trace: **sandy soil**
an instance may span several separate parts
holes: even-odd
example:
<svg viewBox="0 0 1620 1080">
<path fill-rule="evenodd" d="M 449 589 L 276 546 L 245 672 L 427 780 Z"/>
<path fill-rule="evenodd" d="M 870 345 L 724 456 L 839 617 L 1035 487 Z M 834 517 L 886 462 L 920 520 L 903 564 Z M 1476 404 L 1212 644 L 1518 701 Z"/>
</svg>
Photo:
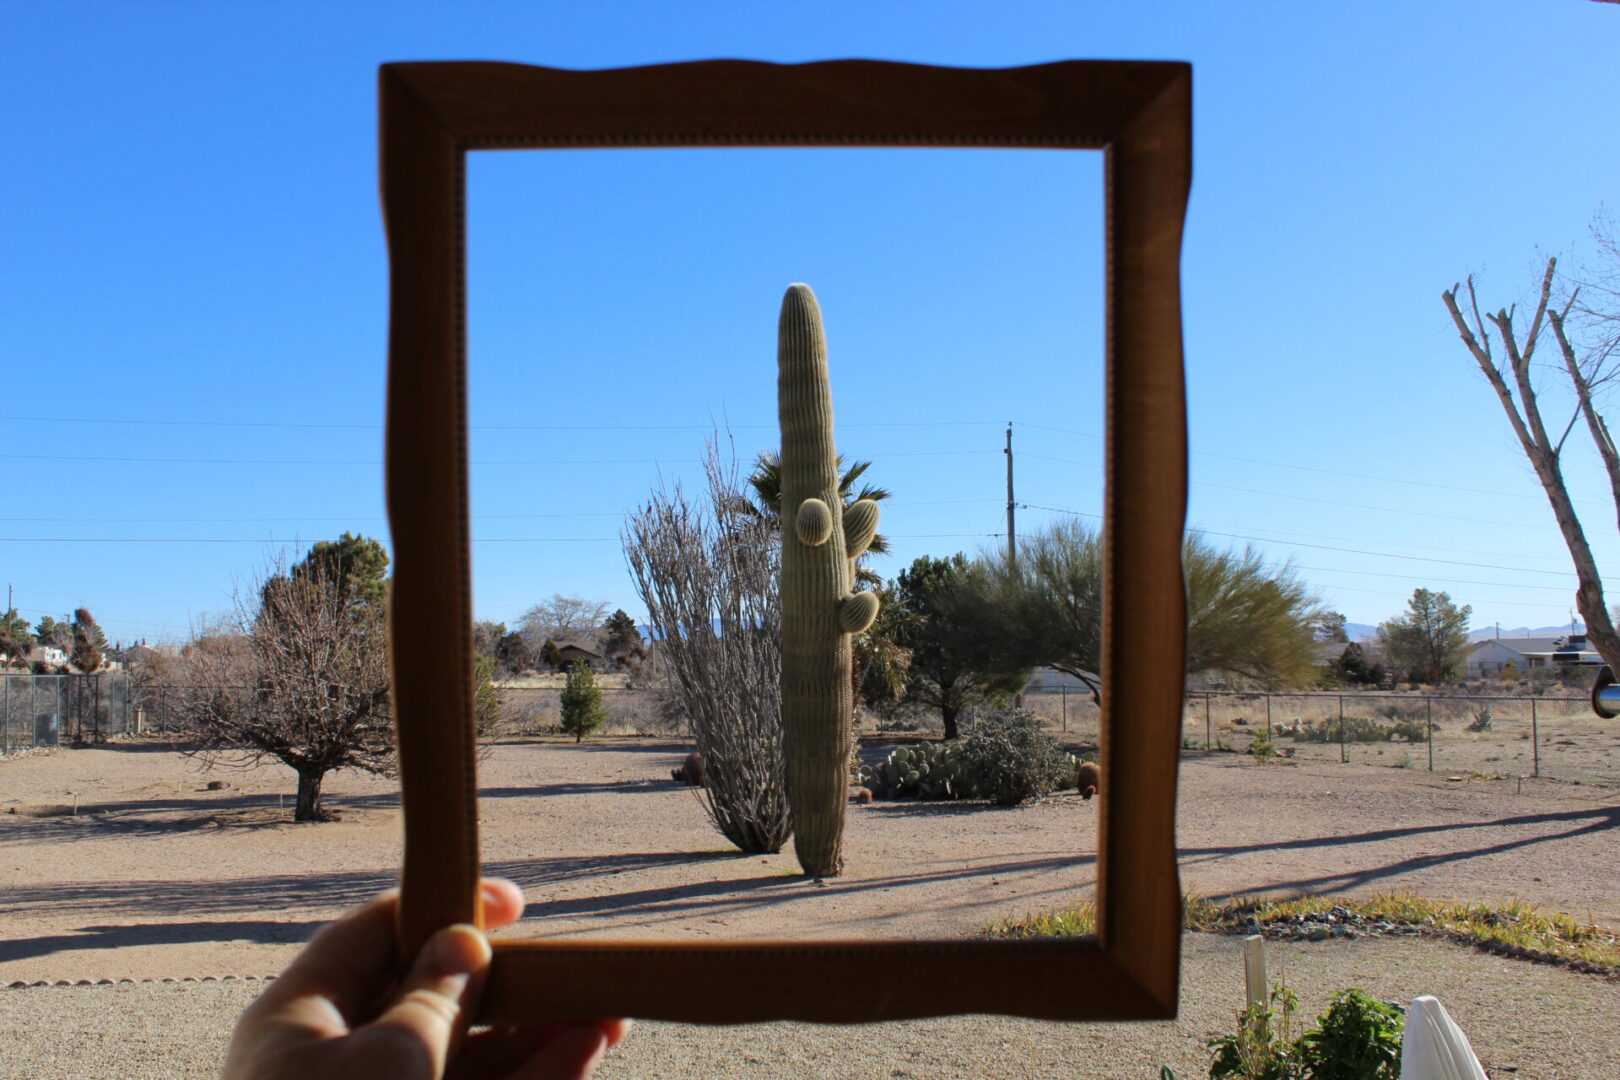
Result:
<svg viewBox="0 0 1620 1080">
<path fill-rule="evenodd" d="M 880 803 L 851 809 L 845 877 L 821 887 L 800 880 L 790 851 L 768 857 L 736 854 L 710 826 L 696 795 L 666 779 L 686 748 L 673 741 L 626 739 L 584 743 L 536 741 L 498 747 L 481 768 L 485 865 L 523 885 L 531 904 L 512 936 L 598 935 L 615 937 L 950 936 L 972 933 L 994 919 L 1063 905 L 1093 884 L 1096 805 L 1069 795 L 1013 811 L 951 804 Z M 291 825 L 291 773 L 281 768 L 205 772 L 167 745 L 132 743 L 0 761 L 0 985 L 16 981 L 264 975 L 276 972 L 319 925 L 392 881 L 399 849 L 398 790 L 387 780 L 346 773 L 329 778 L 327 799 L 344 820 L 319 826 Z M 1620 925 L 1620 876 L 1615 859 L 1620 792 L 1529 780 L 1450 782 L 1442 774 L 1315 762 L 1256 765 L 1229 754 L 1183 760 L 1179 809 L 1183 886 L 1211 896 L 1239 892 L 1364 894 L 1401 888 L 1444 899 L 1522 898 L 1610 925 Z M 1492 1035 L 1525 1060 L 1558 1053 L 1578 1015 L 1620 1012 L 1620 983 L 1491 958 L 1431 942 L 1330 943 L 1304 952 L 1376 976 L 1398 962 L 1435 971 L 1467 968 L 1476 1024 L 1516 1021 Z M 1549 979 L 1568 990 L 1545 992 L 1550 1020 L 1534 1025 L 1546 1048 L 1523 1050 L 1521 990 Z M 1189 978 L 1206 953 L 1235 948 L 1233 940 L 1190 938 L 1189 955 Z M 1609 1026 L 1594 1049 L 1597 1061 L 1620 1062 L 1620 1036 Z M 1556 1069 L 1529 1075 L 1605 1075 Z"/>
</svg>

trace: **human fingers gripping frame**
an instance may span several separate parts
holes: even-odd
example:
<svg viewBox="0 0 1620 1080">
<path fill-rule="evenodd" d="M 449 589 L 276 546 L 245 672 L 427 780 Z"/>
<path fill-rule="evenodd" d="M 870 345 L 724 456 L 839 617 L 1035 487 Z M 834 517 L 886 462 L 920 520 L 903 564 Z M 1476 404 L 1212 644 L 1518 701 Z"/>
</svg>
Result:
<svg viewBox="0 0 1620 1080">
<path fill-rule="evenodd" d="M 1096 939 L 717 943 L 498 942 L 478 1020 L 489 1024 L 621 1015 L 704 1023 L 798 1020 L 851 1023 L 982 1011 L 1069 1020 L 1173 1017 L 1178 989 L 1180 905 L 1173 832 L 1181 689 L 1186 634 L 1180 556 L 1186 497 L 1186 436 L 1178 266 L 1191 163 L 1191 69 L 1182 63 L 1074 61 L 1011 69 L 958 69 L 872 61 L 779 65 L 739 61 L 709 61 L 604 71 L 577 71 L 474 62 L 390 64 L 380 71 L 382 192 L 391 263 L 387 479 L 395 568 L 390 614 L 391 657 L 406 829 L 400 933 L 406 956 L 446 924 L 481 921 L 476 810 L 466 432 L 465 154 L 490 149 L 727 146 L 968 146 L 1105 152 L 1108 259 L 1102 741 L 1110 777 L 1100 816 Z M 870 964 L 904 964 L 906 980 L 850 980 Z"/>
</svg>

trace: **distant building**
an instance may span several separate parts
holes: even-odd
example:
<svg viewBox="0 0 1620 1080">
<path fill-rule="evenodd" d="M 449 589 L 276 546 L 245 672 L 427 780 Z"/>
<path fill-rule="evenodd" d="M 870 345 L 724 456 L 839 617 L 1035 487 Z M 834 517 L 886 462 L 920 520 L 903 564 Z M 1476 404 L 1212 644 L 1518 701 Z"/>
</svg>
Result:
<svg viewBox="0 0 1620 1080">
<path fill-rule="evenodd" d="M 1600 655 L 1588 643 L 1585 634 L 1572 634 L 1561 637 L 1491 638 L 1476 643 L 1467 656 L 1467 673 L 1469 677 L 1480 677 L 1498 674 L 1510 663 L 1520 672 L 1579 667 L 1598 667 L 1602 662 Z"/>
<path fill-rule="evenodd" d="M 576 643 L 562 644 L 558 649 L 564 669 L 571 668 L 576 661 L 582 660 L 594 671 L 603 671 L 609 666 L 602 655 Z"/>
</svg>

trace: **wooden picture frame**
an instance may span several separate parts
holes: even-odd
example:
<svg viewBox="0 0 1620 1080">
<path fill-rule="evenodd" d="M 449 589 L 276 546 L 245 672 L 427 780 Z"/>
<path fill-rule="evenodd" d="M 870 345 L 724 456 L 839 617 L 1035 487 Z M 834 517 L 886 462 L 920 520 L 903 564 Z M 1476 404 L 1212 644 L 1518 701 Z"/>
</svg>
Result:
<svg viewBox="0 0 1620 1080">
<path fill-rule="evenodd" d="M 595 72 L 476 62 L 399 63 L 381 67 L 381 185 L 391 269 L 386 469 L 395 568 L 390 609 L 391 662 L 405 817 L 400 943 L 408 956 L 441 925 L 479 919 L 466 411 L 465 155 L 473 150 L 700 146 L 959 147 L 1102 150 L 1106 156 L 1107 293 L 1105 555 L 1102 745 L 1107 776 L 1098 824 L 1098 933 L 1095 939 L 733 942 L 729 943 L 499 942 L 477 1023 L 620 1016 L 702 1023 L 792 1020 L 849 1023 L 963 1013 L 1002 1013 L 1057 1020 L 1160 1019 L 1177 1013 L 1181 907 L 1173 834 L 1185 643 L 1185 607 L 1180 560 L 1186 497 L 1186 435 L 1179 283 L 1180 247 L 1190 178 L 1191 66 L 1182 63 L 1069 61 L 1014 69 L 964 69 L 854 60 L 791 65 L 717 60 Z M 905 974 L 891 979 L 870 977 L 886 967 Z"/>
</svg>

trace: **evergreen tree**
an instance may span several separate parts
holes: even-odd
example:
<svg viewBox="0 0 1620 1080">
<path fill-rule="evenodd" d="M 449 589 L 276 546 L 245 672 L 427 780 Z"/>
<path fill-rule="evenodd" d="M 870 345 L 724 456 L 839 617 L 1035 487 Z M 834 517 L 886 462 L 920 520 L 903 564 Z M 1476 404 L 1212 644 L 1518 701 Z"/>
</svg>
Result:
<svg viewBox="0 0 1620 1080">
<path fill-rule="evenodd" d="M 624 610 L 618 609 L 605 622 L 604 655 L 620 668 L 637 663 L 646 656 L 646 647 L 639 630 L 634 621 Z"/>
<path fill-rule="evenodd" d="M 501 702 L 500 696 L 493 683 L 496 661 L 493 657 L 478 652 L 474 657 L 475 686 L 474 701 L 475 730 L 478 736 L 488 738 L 498 734 Z"/>
<path fill-rule="evenodd" d="M 41 618 L 35 631 L 35 638 L 41 647 L 54 647 L 66 652 L 71 651 L 73 642 L 71 618 L 59 622 L 48 615 Z"/>
<path fill-rule="evenodd" d="M 476 653 L 493 658 L 498 658 L 498 651 L 501 640 L 508 632 L 504 623 L 491 621 L 478 621 L 473 624 L 473 646 Z"/>
<path fill-rule="evenodd" d="M 586 735 L 597 729 L 606 719 L 600 691 L 595 682 L 592 670 L 584 660 L 577 660 L 570 670 L 560 701 L 562 731 L 576 735 L 576 743 Z"/>
<path fill-rule="evenodd" d="M 1409 681 L 1435 684 L 1453 677 L 1465 661 L 1469 646 L 1467 635 L 1472 606 L 1455 607 L 1447 593 L 1418 588 L 1408 600 L 1408 613 L 1380 624 L 1379 634 L 1392 665 L 1405 672 Z"/>
<path fill-rule="evenodd" d="M 0 615 L 0 654 L 5 654 L 7 664 L 20 662 L 33 646 L 35 642 L 34 636 L 30 631 L 30 622 L 20 617 L 14 608 Z"/>
<path fill-rule="evenodd" d="M 296 582 L 314 576 L 335 584 L 339 594 L 351 609 L 380 606 L 386 597 L 386 581 L 389 558 L 380 542 L 371 538 L 344 532 L 337 541 L 318 541 L 302 560 L 292 568 L 291 577 Z"/>
<path fill-rule="evenodd" d="M 564 663 L 560 648 L 553 639 L 547 638 L 540 649 L 540 659 L 554 671 L 563 669 Z"/>
<path fill-rule="evenodd" d="M 534 660 L 533 654 L 526 640 L 520 632 L 515 631 L 502 635 L 496 646 L 495 658 L 500 667 L 508 673 L 517 674 L 529 669 L 533 666 Z"/>
<path fill-rule="evenodd" d="M 82 672 L 89 675 L 103 666 L 106 641 L 103 633 L 88 610 L 81 607 L 75 611 L 71 629 L 72 641 L 72 663 Z"/>
<path fill-rule="evenodd" d="M 893 645 L 910 652 L 904 695 L 910 700 L 940 709 L 946 740 L 959 737 L 958 715 L 968 705 L 1003 701 L 1023 689 L 1029 667 L 1020 656 L 1008 654 L 1002 641 L 962 603 L 970 570 L 966 557 L 959 553 L 943 560 L 922 555 L 898 575 L 894 588 Z"/>
</svg>

